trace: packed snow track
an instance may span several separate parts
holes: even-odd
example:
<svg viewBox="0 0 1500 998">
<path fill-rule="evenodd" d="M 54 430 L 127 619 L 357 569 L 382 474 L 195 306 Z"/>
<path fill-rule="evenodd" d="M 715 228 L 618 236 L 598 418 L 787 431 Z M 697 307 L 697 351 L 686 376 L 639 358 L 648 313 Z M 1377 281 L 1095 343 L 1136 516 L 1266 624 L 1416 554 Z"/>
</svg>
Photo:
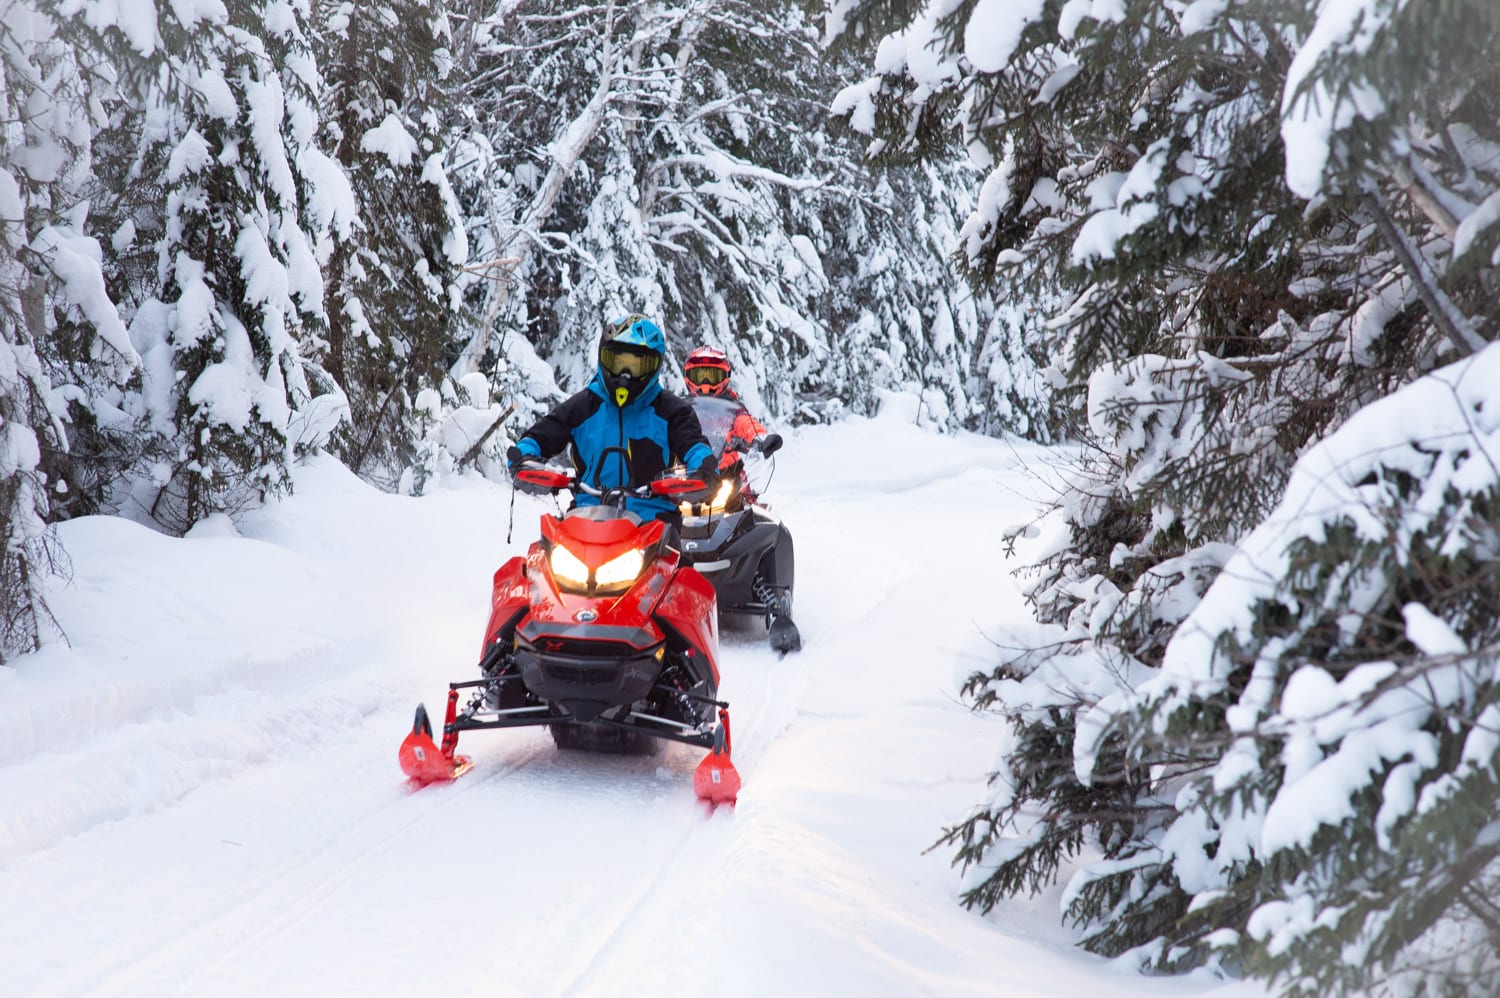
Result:
<svg viewBox="0 0 1500 998">
<path fill-rule="evenodd" d="M 7 995 L 410 995 L 699 994 L 1024 995 L 1253 993 L 1207 980 L 1148 980 L 1072 949 L 1051 895 L 978 917 L 955 902 L 963 883 L 945 851 L 923 851 L 985 794 L 985 775 L 1007 739 L 1003 723 L 968 712 L 955 695 L 963 675 L 994 660 L 993 633 L 1026 620 L 1003 534 L 1036 516 L 1055 454 L 991 439 L 928 435 L 896 403 L 880 418 L 791 433 L 765 496 L 796 535 L 802 653 L 778 658 L 753 626 L 727 631 L 720 661 L 744 787 L 738 806 L 708 815 L 690 788 L 700 751 L 671 744 L 649 758 L 558 752 L 543 729 L 465 733 L 459 748 L 476 763 L 458 782 L 415 790 L 399 774 L 395 754 L 417 701 L 440 705 L 449 680 L 472 678 L 494 569 L 531 540 L 547 500 L 519 498 L 513 543 L 505 544 L 508 489 L 468 479 L 418 499 L 380 495 L 325 458 L 299 469 L 296 495 L 235 525 L 218 518 L 175 540 L 122 520 L 95 518 L 62 526 L 73 575 L 53 603 L 69 640 L 0 669 L 0 957 Z"/>
</svg>

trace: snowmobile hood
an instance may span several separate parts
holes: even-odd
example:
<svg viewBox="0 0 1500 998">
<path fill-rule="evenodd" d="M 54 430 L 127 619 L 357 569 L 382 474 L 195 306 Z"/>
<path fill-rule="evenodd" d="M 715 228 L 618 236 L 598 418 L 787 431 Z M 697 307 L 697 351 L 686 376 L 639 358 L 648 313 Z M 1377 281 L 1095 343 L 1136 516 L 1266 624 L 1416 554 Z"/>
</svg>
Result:
<svg viewBox="0 0 1500 998">
<path fill-rule="evenodd" d="M 627 518 L 601 520 L 572 516 L 561 519 L 545 515 L 541 521 L 543 536 L 550 542 L 564 544 L 582 561 L 591 568 L 597 568 L 629 549 L 646 550 L 659 540 L 665 528 L 661 521 L 652 521 L 643 527 Z"/>
</svg>

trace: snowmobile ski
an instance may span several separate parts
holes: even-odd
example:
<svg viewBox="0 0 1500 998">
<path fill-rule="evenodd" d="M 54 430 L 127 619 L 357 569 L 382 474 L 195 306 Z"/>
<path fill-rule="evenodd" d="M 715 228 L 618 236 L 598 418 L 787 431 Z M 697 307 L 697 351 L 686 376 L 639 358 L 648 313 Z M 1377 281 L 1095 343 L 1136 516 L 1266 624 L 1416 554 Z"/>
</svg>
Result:
<svg viewBox="0 0 1500 998">
<path fill-rule="evenodd" d="M 731 737 L 728 707 L 719 707 L 720 723 L 712 750 L 699 764 L 694 773 L 694 789 L 697 797 L 709 804 L 711 808 L 720 804 L 735 804 L 742 780 L 731 760 Z"/>
<path fill-rule="evenodd" d="M 413 728 L 400 746 L 399 759 L 402 770 L 411 779 L 421 785 L 437 782 L 452 781 L 467 772 L 472 766 L 472 757 L 455 755 L 457 736 L 445 731 L 442 749 L 433 741 L 433 730 L 424 705 L 420 704 L 416 709 Z M 451 725 L 455 716 L 457 696 L 456 691 L 450 691 L 447 712 L 447 725 Z"/>
</svg>

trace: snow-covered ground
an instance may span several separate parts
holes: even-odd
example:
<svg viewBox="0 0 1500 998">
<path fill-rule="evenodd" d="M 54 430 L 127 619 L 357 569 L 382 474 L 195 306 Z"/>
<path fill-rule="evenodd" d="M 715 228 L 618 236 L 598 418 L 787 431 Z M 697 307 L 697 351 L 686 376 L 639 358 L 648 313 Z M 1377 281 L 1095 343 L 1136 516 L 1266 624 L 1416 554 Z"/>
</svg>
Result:
<svg viewBox="0 0 1500 998">
<path fill-rule="evenodd" d="M 376 493 L 327 458 L 299 468 L 295 496 L 234 526 L 219 518 L 176 540 L 119 519 L 91 518 L 61 527 L 74 577 L 52 604 L 71 641 L 0 668 L 0 962 L 6 995 L 927 994 L 1083 995 L 1263 994 L 1258 986 L 1144 978 L 1076 950 L 1057 918 L 1056 892 L 979 917 L 955 903 L 962 883 L 945 850 L 923 851 L 984 795 L 985 776 L 1006 739 L 1005 726 L 958 703 L 958 682 L 995 655 L 989 634 L 1027 619 L 1001 534 L 1034 517 L 1050 452 L 989 439 L 924 434 L 896 404 L 886 416 L 792 434 L 766 496 L 796 535 L 802 653 L 778 660 L 753 631 L 730 631 L 720 658 L 744 789 L 737 808 L 706 818 L 689 785 L 699 752 L 673 745 L 653 759 L 557 753 L 543 730 L 464 735 L 476 768 L 456 783 L 412 792 L 395 764 L 417 700 L 439 709 L 448 680 L 473 678 L 493 569 L 532 539 L 545 500 L 519 497 L 513 543 L 505 543 L 509 490 L 478 481 L 457 482 L 419 500 Z"/>
</svg>

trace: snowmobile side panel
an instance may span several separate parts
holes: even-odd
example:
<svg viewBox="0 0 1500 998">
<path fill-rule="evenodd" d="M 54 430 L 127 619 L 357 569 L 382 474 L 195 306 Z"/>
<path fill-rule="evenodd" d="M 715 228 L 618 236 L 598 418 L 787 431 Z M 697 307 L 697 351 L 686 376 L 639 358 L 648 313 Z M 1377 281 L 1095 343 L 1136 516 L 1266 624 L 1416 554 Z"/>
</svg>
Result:
<svg viewBox="0 0 1500 998">
<path fill-rule="evenodd" d="M 706 551 L 700 547 L 694 558 L 714 563 L 729 562 L 723 568 L 703 573 L 715 587 L 720 611 L 733 613 L 748 612 L 761 613 L 753 585 L 757 573 L 768 559 L 775 566 L 773 585 L 789 588 L 791 572 L 791 536 L 778 521 L 772 522 L 757 522 L 747 531 L 720 550 Z"/>
<path fill-rule="evenodd" d="M 751 514 L 742 509 L 712 517 L 685 517 L 681 534 L 684 553 L 694 559 L 709 557 L 726 546 L 740 527 L 742 521 Z"/>
<path fill-rule="evenodd" d="M 492 584 L 492 605 L 498 606 L 504 603 L 524 606 L 529 595 L 529 580 L 526 573 L 528 559 L 524 556 L 517 555 L 506 561 L 494 574 Z"/>
<path fill-rule="evenodd" d="M 484 634 L 481 650 L 482 657 L 488 650 L 489 646 L 529 608 L 531 587 L 526 571 L 527 560 L 519 555 L 507 561 L 494 575 L 492 591 L 492 609 Z"/>
<path fill-rule="evenodd" d="M 690 568 L 682 568 L 677 571 L 668 590 L 656 607 L 656 615 L 679 634 L 703 656 L 707 659 L 715 687 L 720 683 L 717 659 L 719 645 L 717 599 L 713 585 L 703 576 Z"/>
</svg>

